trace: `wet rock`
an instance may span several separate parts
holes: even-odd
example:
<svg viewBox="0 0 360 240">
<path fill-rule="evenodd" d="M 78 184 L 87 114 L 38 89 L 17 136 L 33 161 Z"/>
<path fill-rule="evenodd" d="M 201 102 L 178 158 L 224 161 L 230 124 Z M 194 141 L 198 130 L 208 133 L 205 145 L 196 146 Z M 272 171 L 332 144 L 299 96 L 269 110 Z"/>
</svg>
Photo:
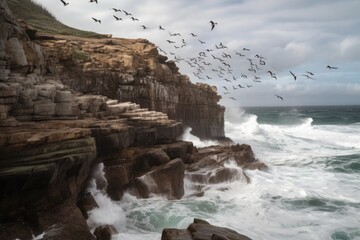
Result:
<svg viewBox="0 0 360 240">
<path fill-rule="evenodd" d="M 33 238 L 33 233 L 31 228 L 22 223 L 4 223 L 0 224 L 0 239 L 5 240 L 12 240 L 17 239 L 28 240 L 32 240 Z"/>
<path fill-rule="evenodd" d="M 162 148 L 155 148 L 151 149 L 147 148 L 149 149 L 138 149 L 139 152 L 133 157 L 133 163 L 134 161 L 133 169 L 132 173 L 133 172 L 135 176 L 147 171 L 149 171 L 153 166 L 157 166 L 168 163 L 170 160 L 169 156 L 166 154 Z"/>
<path fill-rule="evenodd" d="M 114 166 L 109 166 L 104 168 L 105 175 L 108 184 L 106 190 L 109 196 L 112 200 L 118 201 L 122 198 L 124 190 L 124 186 L 126 186 L 129 182 L 128 175 L 126 169 L 122 166 L 116 165 Z"/>
<path fill-rule="evenodd" d="M 162 236 L 161 240 L 251 240 L 247 236 L 240 234 L 235 231 L 228 228 L 220 227 L 212 225 L 207 222 L 203 220 L 198 219 L 194 219 L 194 223 L 190 224 L 187 230 L 181 229 L 163 229 Z"/>
<path fill-rule="evenodd" d="M 98 207 L 98 205 L 95 200 L 91 193 L 89 192 L 86 193 L 80 196 L 77 202 L 77 206 L 78 206 L 81 212 L 86 219 L 89 217 L 88 212 L 89 212 L 93 209 Z"/>
<path fill-rule="evenodd" d="M 95 235 L 97 240 L 111 240 L 111 236 L 117 234 L 118 232 L 114 226 L 110 225 L 103 225 L 105 226 L 100 226 L 95 229 L 94 234 Z"/>
<path fill-rule="evenodd" d="M 137 195 L 143 198 L 147 198 L 151 196 L 151 194 L 157 194 L 165 196 L 169 199 L 180 199 L 184 194 L 184 174 L 185 168 L 184 164 L 181 159 L 174 159 L 166 164 L 152 169 L 150 172 L 143 175 L 135 180 L 131 187 L 133 192 Z"/>
</svg>

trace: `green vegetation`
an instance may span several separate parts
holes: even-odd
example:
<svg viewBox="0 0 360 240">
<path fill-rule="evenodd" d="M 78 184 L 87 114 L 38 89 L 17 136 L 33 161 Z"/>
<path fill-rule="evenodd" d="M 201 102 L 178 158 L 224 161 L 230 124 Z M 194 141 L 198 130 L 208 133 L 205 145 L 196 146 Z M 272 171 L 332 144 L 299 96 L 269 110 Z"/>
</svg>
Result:
<svg viewBox="0 0 360 240">
<path fill-rule="evenodd" d="M 16 17 L 21 19 L 25 21 L 36 29 L 43 32 L 54 34 L 68 35 L 75 36 L 91 38 L 105 38 L 106 36 L 94 32 L 84 31 L 78 29 L 72 28 L 63 24 L 56 19 L 52 13 L 51 13 L 43 6 L 33 2 L 32 0 L 7 0 L 8 5 L 11 10 Z"/>
<path fill-rule="evenodd" d="M 84 61 L 88 60 L 89 57 L 88 56 L 84 51 L 80 50 L 81 49 L 74 48 L 72 52 L 73 58 L 78 60 L 82 60 Z"/>
</svg>

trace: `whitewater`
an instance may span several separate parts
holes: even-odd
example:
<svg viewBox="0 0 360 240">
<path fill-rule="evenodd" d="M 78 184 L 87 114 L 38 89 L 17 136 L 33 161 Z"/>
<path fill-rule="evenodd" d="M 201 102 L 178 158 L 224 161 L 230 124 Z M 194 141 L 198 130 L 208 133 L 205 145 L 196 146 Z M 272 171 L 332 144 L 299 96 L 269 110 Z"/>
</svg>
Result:
<svg viewBox="0 0 360 240">
<path fill-rule="evenodd" d="M 251 145 L 256 157 L 269 166 L 269 171 L 247 170 L 246 174 L 251 178 L 250 184 L 240 178 L 231 182 L 209 185 L 204 195 L 200 197 L 192 196 L 192 183 L 185 179 L 185 196 L 180 200 L 170 201 L 160 196 L 154 196 L 148 199 L 139 199 L 126 193 L 121 201 L 117 202 L 112 201 L 102 192 L 96 188 L 95 180 L 89 190 L 94 196 L 99 206 L 90 213 L 88 224 L 92 228 L 102 224 L 113 224 L 119 232 L 113 239 L 160 239 L 163 228 L 186 228 L 196 218 L 201 218 L 215 225 L 231 228 L 253 239 L 360 239 L 360 106 L 350 107 L 344 112 L 344 107 L 280 108 L 231 109 L 226 112 L 225 133 L 236 143 Z M 182 139 L 192 142 L 200 148 L 217 142 L 203 142 L 191 135 L 188 128 Z M 100 164 L 97 177 L 103 177 Z M 226 167 L 237 168 L 234 164 L 229 163 Z"/>
</svg>

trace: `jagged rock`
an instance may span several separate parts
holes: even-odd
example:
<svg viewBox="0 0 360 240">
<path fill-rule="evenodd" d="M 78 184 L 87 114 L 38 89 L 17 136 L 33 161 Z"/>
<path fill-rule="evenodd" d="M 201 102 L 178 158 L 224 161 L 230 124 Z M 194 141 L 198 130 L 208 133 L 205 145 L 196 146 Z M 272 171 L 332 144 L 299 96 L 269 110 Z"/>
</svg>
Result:
<svg viewBox="0 0 360 240">
<path fill-rule="evenodd" d="M 44 100 L 42 101 L 35 101 L 34 104 L 34 114 L 36 115 L 47 116 L 51 116 L 55 114 L 56 105 L 55 103 Z"/>
<path fill-rule="evenodd" d="M 157 140 L 157 133 L 156 129 L 152 128 L 153 129 L 148 129 L 136 132 L 135 140 L 134 144 L 137 146 L 152 146 L 156 144 Z"/>
<path fill-rule="evenodd" d="M 240 234 L 233 230 L 226 228 L 216 226 L 212 225 L 205 221 L 197 219 L 194 219 L 194 223 L 190 224 L 187 230 L 169 229 L 164 229 L 163 231 L 161 240 L 252 240 L 244 235 Z"/>
<path fill-rule="evenodd" d="M 134 192 L 139 196 L 144 198 L 148 198 L 152 194 L 159 194 L 165 196 L 169 199 L 180 199 L 184 194 L 184 181 L 183 183 L 184 176 L 185 166 L 181 159 L 174 159 L 166 164 L 158 167 L 153 168 L 150 172 L 143 175 L 135 180 L 132 187 Z"/>
<path fill-rule="evenodd" d="M 118 233 L 118 232 L 114 226 L 110 225 L 103 225 L 105 226 L 100 226 L 95 229 L 94 234 L 95 235 L 97 240 L 111 240 L 111 236 Z"/>
<path fill-rule="evenodd" d="M 105 175 L 108 184 L 106 190 L 111 199 L 117 201 L 121 200 L 122 196 L 123 196 L 124 188 L 129 182 L 128 175 L 126 169 L 122 166 L 117 165 L 113 166 L 108 166 L 104 168 Z"/>
<path fill-rule="evenodd" d="M 58 91 L 60 90 L 56 91 L 55 102 L 58 103 L 72 102 L 72 97 L 73 99 L 72 93 L 69 91 Z"/>
<path fill-rule="evenodd" d="M 28 226 L 27 226 L 22 223 L 21 223 L 15 222 L 17 223 L 4 223 L 0 224 L 0 239 L 5 240 L 12 240 L 16 239 L 27 240 L 32 240 L 33 238 L 33 234 L 32 229 Z"/>
<path fill-rule="evenodd" d="M 151 149 L 140 149 L 139 153 L 135 156 L 133 162 L 134 162 L 133 169 L 134 174 L 137 175 L 144 172 L 148 171 L 154 166 L 159 166 L 168 163 L 170 160 L 169 156 L 164 152 L 162 148 L 157 148 Z"/>
<path fill-rule="evenodd" d="M 11 64 L 21 66 L 27 66 L 28 64 L 28 62 L 25 54 L 23 45 L 22 44 L 17 37 L 12 37 L 7 40 L 7 47 L 6 45 L 5 49 L 9 50 L 8 54 L 12 56 L 11 63 Z"/>
<path fill-rule="evenodd" d="M 184 162 L 185 163 L 189 163 L 189 154 L 193 153 L 194 149 L 193 143 L 192 142 L 178 141 L 177 142 L 164 145 L 164 150 L 170 158 L 170 159 L 181 158 Z"/>
<path fill-rule="evenodd" d="M 78 206 L 81 212 L 86 219 L 89 217 L 88 212 L 90 212 L 92 209 L 97 208 L 99 207 L 94 198 L 90 192 L 88 192 L 80 196 L 77 202 L 77 206 Z"/>
</svg>

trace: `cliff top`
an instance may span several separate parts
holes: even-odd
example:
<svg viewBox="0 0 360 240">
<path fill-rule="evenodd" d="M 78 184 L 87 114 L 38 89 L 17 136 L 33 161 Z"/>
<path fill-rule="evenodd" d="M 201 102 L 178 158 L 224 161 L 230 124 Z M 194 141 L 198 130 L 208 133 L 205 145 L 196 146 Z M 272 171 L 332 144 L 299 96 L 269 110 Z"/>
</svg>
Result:
<svg viewBox="0 0 360 240">
<path fill-rule="evenodd" d="M 106 38 L 106 35 L 100 34 L 94 32 L 86 31 L 81 30 L 70 27 L 58 21 L 46 8 L 41 5 L 35 3 L 31 0 L 8 0 L 7 2 L 9 7 L 13 13 L 16 17 L 25 21 L 33 27 L 38 30 L 42 31 L 46 33 L 56 34 L 77 36 L 81 37 L 94 38 Z"/>
</svg>

